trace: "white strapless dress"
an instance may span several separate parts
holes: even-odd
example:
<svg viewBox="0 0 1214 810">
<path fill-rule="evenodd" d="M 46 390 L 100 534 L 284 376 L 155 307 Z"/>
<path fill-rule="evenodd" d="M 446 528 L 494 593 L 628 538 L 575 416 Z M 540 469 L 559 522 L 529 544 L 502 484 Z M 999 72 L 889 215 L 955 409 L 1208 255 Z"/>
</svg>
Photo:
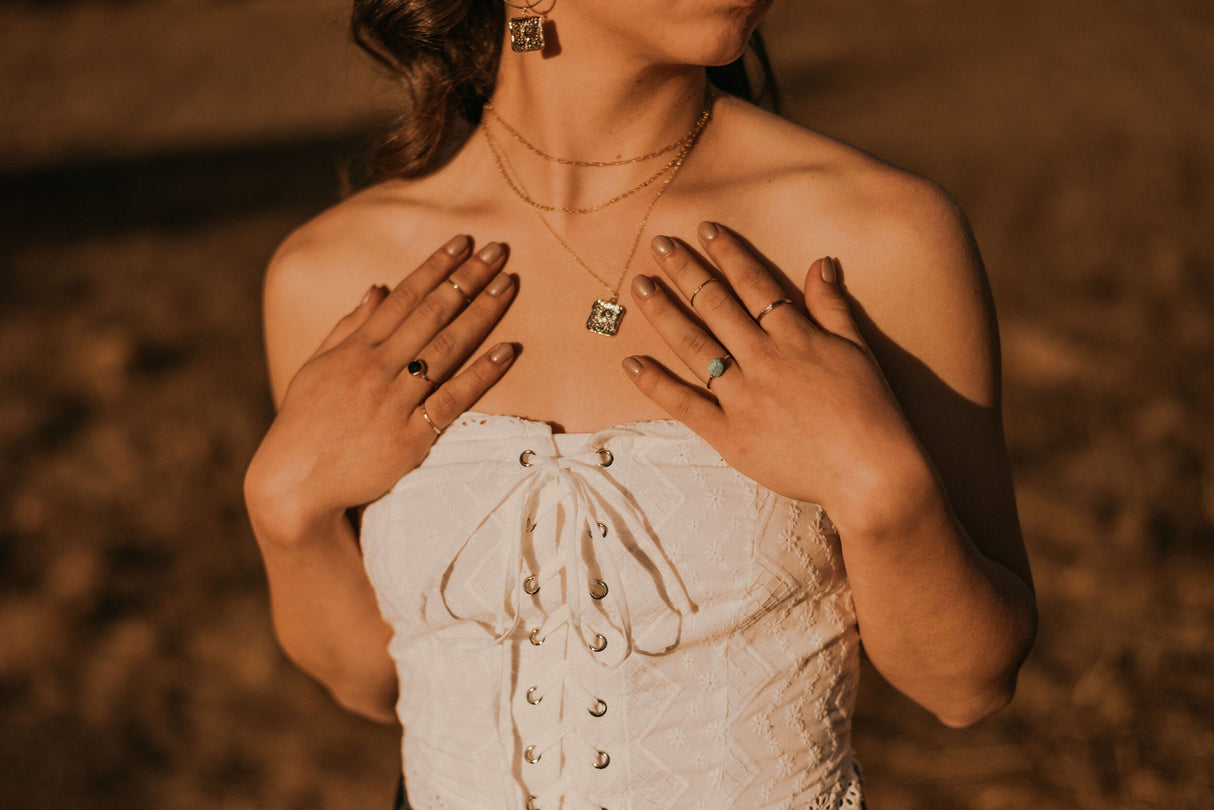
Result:
<svg viewBox="0 0 1214 810">
<path fill-rule="evenodd" d="M 709 445 L 676 421 L 639 422 L 589 434 L 555 434 L 539 421 L 468 413 L 439 437 L 425 462 L 364 512 L 361 537 L 366 567 L 394 636 L 389 647 L 399 673 L 403 764 L 410 804 L 416 810 L 728 808 L 861 808 L 861 783 L 849 741 L 858 672 L 859 638 L 837 534 L 820 507 L 779 496 L 731 469 Z"/>
</svg>

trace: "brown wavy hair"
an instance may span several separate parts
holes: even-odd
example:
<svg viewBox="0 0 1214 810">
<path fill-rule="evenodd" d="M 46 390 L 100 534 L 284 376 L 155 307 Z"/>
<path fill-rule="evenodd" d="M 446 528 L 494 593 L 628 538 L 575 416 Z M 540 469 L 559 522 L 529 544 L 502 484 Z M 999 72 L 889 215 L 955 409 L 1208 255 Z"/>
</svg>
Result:
<svg viewBox="0 0 1214 810">
<path fill-rule="evenodd" d="M 376 138 L 350 173 L 351 184 L 357 187 L 388 179 L 421 177 L 438 169 L 455 154 L 481 119 L 483 104 L 492 96 L 504 34 L 505 16 L 502 0 L 353 0 L 351 27 L 354 41 L 397 80 L 406 93 L 406 112 Z M 778 92 L 762 37 L 755 31 L 745 55 L 729 65 L 708 68 L 709 81 L 720 90 L 779 111 Z"/>
</svg>

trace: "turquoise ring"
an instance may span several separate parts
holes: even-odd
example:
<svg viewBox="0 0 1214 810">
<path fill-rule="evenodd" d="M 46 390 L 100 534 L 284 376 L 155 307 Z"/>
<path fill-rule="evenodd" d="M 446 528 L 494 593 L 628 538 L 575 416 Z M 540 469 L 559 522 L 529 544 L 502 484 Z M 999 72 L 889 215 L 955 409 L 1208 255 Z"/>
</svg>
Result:
<svg viewBox="0 0 1214 810">
<path fill-rule="evenodd" d="M 706 382 L 706 388 L 711 390 L 711 385 L 713 380 L 723 375 L 728 368 L 728 362 L 733 358 L 729 355 L 713 358 L 707 365 L 708 378 Z"/>
</svg>

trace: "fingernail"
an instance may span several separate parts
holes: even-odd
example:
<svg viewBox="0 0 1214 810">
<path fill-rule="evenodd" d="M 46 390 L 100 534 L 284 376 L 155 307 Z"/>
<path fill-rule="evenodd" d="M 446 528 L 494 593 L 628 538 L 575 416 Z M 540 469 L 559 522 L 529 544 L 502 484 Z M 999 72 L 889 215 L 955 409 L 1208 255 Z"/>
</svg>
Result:
<svg viewBox="0 0 1214 810">
<path fill-rule="evenodd" d="M 367 291 L 363 297 L 361 301 L 359 306 L 366 305 L 370 300 L 372 296 L 378 285 L 372 285 Z"/>
<path fill-rule="evenodd" d="M 458 257 L 463 255 L 471 246 L 471 240 L 469 236 L 465 235 L 457 235 L 450 240 L 443 248 L 444 252 L 453 257 Z"/>
<path fill-rule="evenodd" d="M 631 286 L 634 294 L 641 298 L 647 298 L 654 292 L 655 287 L 651 279 L 647 276 L 643 274 L 638 274 L 634 279 Z"/>
<path fill-rule="evenodd" d="M 490 354 L 491 361 L 496 364 L 503 364 L 512 358 L 515 352 L 513 343 L 501 343 L 494 347 Z"/>
<path fill-rule="evenodd" d="M 715 223 L 708 221 L 703 221 L 698 227 L 698 233 L 700 238 L 704 241 L 710 241 L 717 237 L 720 231 L 718 227 Z"/>
<path fill-rule="evenodd" d="M 486 264 L 492 264 L 499 260 L 504 252 L 502 245 L 495 242 L 490 242 L 481 248 L 477 255 L 480 260 Z"/>
<path fill-rule="evenodd" d="M 622 362 L 622 367 L 633 379 L 639 375 L 643 368 L 641 363 L 636 357 L 628 356 Z"/>
<path fill-rule="evenodd" d="M 673 242 L 668 237 L 659 235 L 653 238 L 651 245 L 653 251 L 663 257 L 667 257 L 673 253 L 675 246 Z"/>
<path fill-rule="evenodd" d="M 486 290 L 490 296 L 499 296 L 510 288 L 513 283 L 513 277 L 507 273 L 499 273 L 492 281 Z"/>
<path fill-rule="evenodd" d="M 830 257 L 826 257 L 822 260 L 821 273 L 822 280 L 828 283 L 835 284 L 837 277 L 837 269 L 833 259 Z"/>
</svg>

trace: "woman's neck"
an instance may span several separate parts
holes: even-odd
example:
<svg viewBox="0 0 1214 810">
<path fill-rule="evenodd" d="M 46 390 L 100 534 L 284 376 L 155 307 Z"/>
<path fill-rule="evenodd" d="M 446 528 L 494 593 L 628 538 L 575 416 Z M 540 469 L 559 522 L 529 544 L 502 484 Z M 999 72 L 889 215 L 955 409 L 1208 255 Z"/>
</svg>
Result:
<svg viewBox="0 0 1214 810">
<path fill-rule="evenodd" d="M 577 30 L 560 31 L 560 53 L 546 57 L 537 52 L 515 53 L 505 44 L 493 100 L 494 111 L 539 150 L 567 160 L 607 161 L 631 158 L 661 149 L 690 132 L 704 106 L 707 78 L 703 67 L 657 65 L 590 38 L 579 37 Z M 503 142 L 512 165 L 534 197 L 569 206 L 584 205 L 615 187 L 635 182 L 652 173 L 661 164 L 653 162 L 598 171 L 538 160 L 510 139 Z"/>
</svg>

